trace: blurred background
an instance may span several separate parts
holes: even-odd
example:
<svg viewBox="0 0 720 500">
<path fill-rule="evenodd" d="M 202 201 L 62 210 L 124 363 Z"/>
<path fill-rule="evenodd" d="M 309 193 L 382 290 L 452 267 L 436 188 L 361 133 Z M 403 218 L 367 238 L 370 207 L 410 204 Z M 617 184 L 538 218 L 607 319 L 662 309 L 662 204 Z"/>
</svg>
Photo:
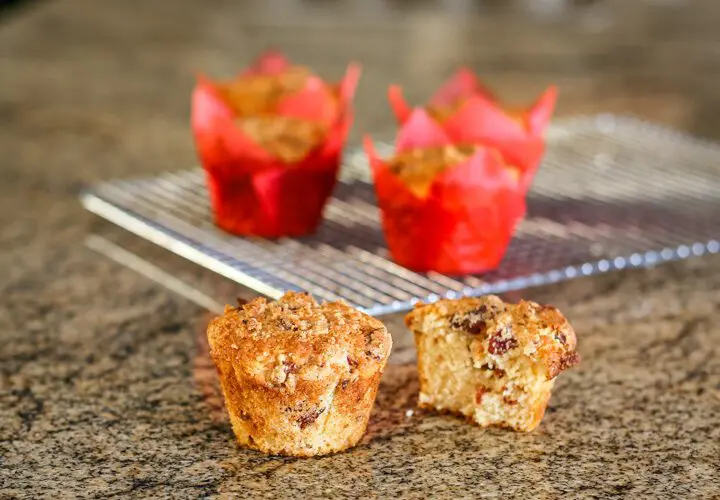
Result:
<svg viewBox="0 0 720 500">
<path fill-rule="evenodd" d="M 274 47 L 331 79 L 340 75 L 349 60 L 363 62 L 364 72 L 357 96 L 357 114 L 352 141 L 368 130 L 378 137 L 392 137 L 394 126 L 386 99 L 387 84 L 400 83 L 411 103 L 421 103 L 461 63 L 472 67 L 507 104 L 519 106 L 530 102 L 548 83 L 559 85 L 560 97 L 556 117 L 607 111 L 633 114 L 708 137 L 720 137 L 720 65 L 719 2 L 703 0 L 288 0 L 134 1 L 116 2 L 36 0 L 5 0 L 0 11 L 0 61 L 0 115 L 5 128 L 1 143 L 8 157 L 14 155 L 34 170 L 44 162 L 27 156 L 40 154 L 32 145 L 42 141 L 44 151 L 53 150 L 53 168 L 45 168 L 37 177 L 25 175 L 17 181 L 78 187 L 81 182 L 192 166 L 196 157 L 188 129 L 189 97 L 197 72 L 226 78 L 247 65 L 261 51 Z M 1 175 L 10 176 L 16 167 L 8 165 Z"/>
<path fill-rule="evenodd" d="M 339 78 L 350 60 L 362 63 L 363 73 L 356 99 L 356 117 L 349 143 L 357 145 L 362 134 L 370 132 L 376 139 L 392 138 L 396 129 L 386 98 L 388 84 L 399 83 L 410 103 L 422 103 L 460 64 L 470 66 L 507 105 L 518 107 L 528 104 L 552 82 L 561 89 L 556 118 L 607 112 L 632 114 L 704 137 L 720 138 L 720 30 L 720 3 L 704 0 L 248 0 L 98 2 L 94 0 L 3 1 L 0 16 L 0 144 L 1 211 L 8 222 L 2 234 L 8 250 L 4 267 L 9 278 L 26 276 L 28 265 L 41 268 L 51 257 L 42 245 L 68 252 L 90 232 L 99 232 L 146 257 L 153 256 L 174 274 L 202 287 L 201 269 L 113 228 L 84 212 L 75 199 L 82 187 L 98 180 L 146 175 L 198 165 L 189 126 L 190 96 L 198 72 L 222 79 L 234 75 L 268 47 L 278 49 L 327 78 Z M 232 301 L 238 287 L 228 282 L 220 292 L 214 283 L 207 293 L 221 302 Z"/>
<path fill-rule="evenodd" d="M 187 114 L 188 94 L 195 72 L 202 71 L 214 76 L 230 76 L 264 48 L 276 47 L 327 76 L 336 76 L 347 60 L 358 60 L 366 65 L 358 99 L 358 128 L 386 132 L 391 123 L 385 99 L 386 84 L 393 81 L 405 85 L 410 101 L 421 103 L 458 64 L 470 64 L 506 101 L 522 105 L 552 81 L 561 88 L 559 115 L 611 110 L 637 113 L 705 135 L 715 135 L 714 121 L 720 108 L 717 86 L 719 43 L 716 28 L 720 13 L 717 2 L 701 0 L 365 0 L 284 0 L 141 2 L 99 3 L 86 0 L 71 2 L 5 0 L 2 31 L 20 30 L 23 24 L 32 23 L 34 31 L 31 41 L 25 29 L 20 39 L 5 32 L 3 54 L 13 53 L 25 71 L 6 80 L 4 85 L 21 86 L 37 108 L 60 109 L 72 102 L 81 114 L 86 109 L 105 110 L 123 120 L 137 108 L 158 119 Z"/>
</svg>

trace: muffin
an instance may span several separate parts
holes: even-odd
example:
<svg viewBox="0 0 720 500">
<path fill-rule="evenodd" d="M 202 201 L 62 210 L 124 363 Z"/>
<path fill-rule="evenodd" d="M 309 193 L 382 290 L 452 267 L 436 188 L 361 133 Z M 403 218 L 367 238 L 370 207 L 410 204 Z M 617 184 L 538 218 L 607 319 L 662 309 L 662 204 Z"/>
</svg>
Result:
<svg viewBox="0 0 720 500">
<path fill-rule="evenodd" d="M 557 98 L 557 89 L 552 85 L 527 109 L 513 110 L 504 108 L 490 91 L 483 87 L 474 73 L 466 68 L 461 68 L 435 93 L 425 107 L 429 115 L 442 127 L 453 143 L 480 144 L 496 148 L 502 155 L 506 163 L 515 166 L 520 173 L 520 182 L 524 189 L 528 190 L 544 153 L 544 134 L 550 122 Z M 399 123 L 403 123 L 410 117 L 412 110 L 405 101 L 400 87 L 394 85 L 389 88 L 388 95 L 391 106 Z"/>
<path fill-rule="evenodd" d="M 404 320 L 415 336 L 418 355 L 418 369 L 420 384 L 419 405 L 423 407 L 460 415 L 483 427 L 498 426 L 526 432 L 531 431 L 539 425 L 544 415 L 556 377 L 562 372 L 579 362 L 574 331 L 566 319 L 556 308 L 527 301 L 508 305 L 494 295 L 478 298 L 467 298 L 456 300 L 442 300 L 434 304 L 417 306 Z"/>
<path fill-rule="evenodd" d="M 314 76 L 308 67 L 290 64 L 284 57 L 277 54 L 270 53 L 263 56 L 256 66 L 236 80 L 218 84 L 217 88 L 225 102 L 231 107 L 236 116 L 251 116 L 274 115 L 281 100 L 303 90 L 309 78 Z M 329 87 L 327 91 L 331 98 L 337 98 Z"/>
<path fill-rule="evenodd" d="M 340 84 L 327 83 L 302 66 L 291 65 L 282 55 L 268 52 L 256 64 L 231 82 L 216 82 L 200 76 L 192 97 L 192 127 L 199 157 L 205 171 L 215 223 L 222 229 L 237 235 L 277 238 L 285 236 L 300 236 L 314 232 L 321 220 L 323 209 L 334 188 L 342 151 L 352 120 L 352 100 L 359 75 L 359 67 L 351 65 Z"/>
<path fill-rule="evenodd" d="M 389 170 L 416 195 L 420 198 L 427 197 L 435 180 L 438 175 L 471 159 L 476 152 L 480 151 L 480 147 L 469 145 L 455 145 L 450 144 L 443 146 L 410 149 L 399 153 L 387 161 Z M 519 178 L 519 171 L 515 168 L 507 165 L 506 170 L 512 179 L 517 182 Z"/>
<path fill-rule="evenodd" d="M 391 256 L 398 264 L 418 272 L 434 271 L 454 275 L 477 273 L 493 269 L 499 265 L 515 230 L 525 213 L 525 197 L 516 169 L 506 164 L 497 150 L 480 145 L 464 144 L 453 144 L 437 123 L 422 109 L 417 109 L 401 129 L 396 142 L 397 150 L 394 157 L 383 161 L 376 155 L 372 142 L 366 138 L 365 145 L 372 169 L 374 185 L 381 214 L 383 229 Z"/>
<path fill-rule="evenodd" d="M 239 444 L 269 454 L 305 457 L 339 452 L 354 446 L 364 434 L 382 373 L 390 352 L 392 341 L 389 333 L 381 322 L 340 302 L 318 304 L 309 294 L 290 292 L 274 303 L 261 297 L 237 308 L 227 307 L 224 314 L 211 322 L 207 332 L 211 356 L 217 368 L 233 430 Z"/>
</svg>

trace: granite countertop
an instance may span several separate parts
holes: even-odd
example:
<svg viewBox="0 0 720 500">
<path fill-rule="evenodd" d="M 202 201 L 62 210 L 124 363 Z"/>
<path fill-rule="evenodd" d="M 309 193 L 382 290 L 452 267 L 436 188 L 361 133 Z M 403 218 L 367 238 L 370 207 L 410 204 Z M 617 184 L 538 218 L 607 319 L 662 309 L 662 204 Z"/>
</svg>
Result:
<svg viewBox="0 0 720 500">
<path fill-rule="evenodd" d="M 551 81 L 563 89 L 558 115 L 606 111 L 630 112 L 707 137 L 720 138 L 720 69 L 718 58 L 720 3 L 706 1 L 666 2 L 454 2 L 443 13 L 435 2 L 284 2 L 179 1 L 108 2 L 58 0 L 32 3 L 0 20 L 0 346 L 0 498 L 220 497 L 333 497 L 672 498 L 718 498 L 720 492 L 720 260 L 718 256 L 592 278 L 524 292 L 522 296 L 559 305 L 577 329 L 583 364 L 559 377 L 547 416 L 537 432 L 521 435 L 502 430 L 481 430 L 449 417 L 413 412 L 417 386 L 410 338 L 397 317 L 387 318 L 398 349 L 383 379 L 376 408 L 364 444 L 349 452 L 313 460 L 269 457 L 235 446 L 202 334 L 210 314 L 205 309 L 82 245 L 88 234 L 112 231 L 80 208 L 75 195 L 84 183 L 111 177 L 139 175 L 194 165 L 194 153 L 188 130 L 188 98 L 196 70 L 228 76 L 270 44 L 330 76 L 339 76 L 348 58 L 364 62 L 354 141 L 364 129 L 387 135 L 393 127 L 383 93 L 390 82 L 404 83 L 409 99 L 419 102 L 461 62 L 475 67 L 508 101 L 525 102 Z M 159 250 L 144 249 L 188 282 L 211 283 L 197 269 Z M 139 244 L 117 234 L 126 247 Z"/>
</svg>

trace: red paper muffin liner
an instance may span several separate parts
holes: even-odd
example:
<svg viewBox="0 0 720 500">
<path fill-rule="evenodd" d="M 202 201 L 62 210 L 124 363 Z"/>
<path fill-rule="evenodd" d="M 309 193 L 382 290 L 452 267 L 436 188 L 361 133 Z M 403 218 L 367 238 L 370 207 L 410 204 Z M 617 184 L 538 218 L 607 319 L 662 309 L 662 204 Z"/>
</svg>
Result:
<svg viewBox="0 0 720 500">
<path fill-rule="evenodd" d="M 332 86 L 313 76 L 309 77 L 304 88 L 296 93 L 283 98 L 277 105 L 277 115 L 324 123 L 328 131 L 323 142 L 310 151 L 305 158 L 293 163 L 284 162 L 261 147 L 235 123 L 236 116 L 221 95 L 216 84 L 200 75 L 192 96 L 192 128 L 200 160 L 205 171 L 216 225 L 233 234 L 271 238 L 303 235 L 314 232 L 322 218 L 323 207 L 330 196 L 335 184 L 342 151 L 352 120 L 351 103 L 360 74 L 360 66 L 350 65 L 343 79 L 336 87 L 337 98 L 328 91 Z M 280 53 L 267 53 L 257 63 L 238 78 L 256 74 L 279 74 L 290 65 Z"/>
<path fill-rule="evenodd" d="M 428 103 L 428 107 L 440 108 L 458 106 L 450 115 L 439 122 L 453 144 L 481 144 L 498 148 L 506 162 L 520 169 L 522 186 L 527 192 L 543 157 L 545 146 L 544 133 L 550 122 L 557 98 L 557 88 L 551 85 L 529 109 L 513 115 L 504 110 L 493 95 L 479 83 L 477 76 L 467 68 L 462 68 L 441 87 Z M 388 92 L 390 103 L 399 123 L 404 123 L 410 115 L 411 109 L 404 99 L 401 89 L 397 86 L 391 86 Z"/>
<path fill-rule="evenodd" d="M 378 202 L 381 209 L 383 228 L 391 255 L 397 263 L 418 272 L 435 271 L 446 274 L 457 275 L 477 273 L 493 269 L 498 266 L 506 250 L 516 226 L 525 214 L 525 200 L 523 188 L 512 176 L 501 156 L 495 149 L 480 146 L 469 160 L 446 170 L 435 177 L 427 196 L 421 197 L 412 192 L 389 168 L 386 162 L 377 157 L 371 138 L 365 138 L 365 147 L 372 169 Z M 409 149 L 443 146 L 453 143 L 447 133 L 421 108 L 411 113 L 399 132 L 396 145 L 398 153 Z"/>
</svg>

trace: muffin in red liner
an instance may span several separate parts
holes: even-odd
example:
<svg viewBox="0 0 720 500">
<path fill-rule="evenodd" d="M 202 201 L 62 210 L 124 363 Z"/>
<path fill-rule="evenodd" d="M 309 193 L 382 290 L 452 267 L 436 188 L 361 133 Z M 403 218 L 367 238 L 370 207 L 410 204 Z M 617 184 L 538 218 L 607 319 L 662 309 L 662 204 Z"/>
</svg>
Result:
<svg viewBox="0 0 720 500">
<path fill-rule="evenodd" d="M 477 273 L 495 268 L 500 262 L 512 237 L 515 227 L 525 214 L 525 197 L 517 170 L 507 165 L 500 153 L 495 148 L 479 145 L 454 145 L 450 137 L 424 109 L 417 109 L 412 112 L 399 131 L 396 143 L 396 156 L 388 161 L 378 158 L 370 137 L 365 137 L 365 148 L 370 161 L 385 235 L 391 255 L 398 264 L 419 272 L 435 271 L 455 275 Z"/>
<path fill-rule="evenodd" d="M 502 154 L 506 162 L 517 167 L 521 172 L 521 183 L 526 191 L 530 185 L 544 153 L 544 133 L 551 119 L 557 98 L 557 88 L 551 85 L 528 110 L 516 111 L 504 110 L 493 94 L 482 86 L 474 73 L 466 68 L 462 68 L 433 95 L 426 107 L 427 111 L 442 127 L 453 143 L 474 144 L 478 143 L 496 147 Z M 403 98 L 401 89 L 397 86 L 390 86 L 388 93 L 389 101 L 398 121 L 403 124 L 411 114 L 411 109 Z"/>
<path fill-rule="evenodd" d="M 216 225 L 233 234 L 267 237 L 300 236 L 313 232 L 321 221 L 323 208 L 334 187 L 342 151 L 352 120 L 352 100 L 360 74 L 360 67 L 351 63 L 339 84 L 327 83 L 303 67 L 291 65 L 282 54 L 271 52 L 261 57 L 255 65 L 230 82 L 216 82 L 200 76 L 192 95 L 192 128 L 200 160 L 205 170 Z"/>
</svg>

